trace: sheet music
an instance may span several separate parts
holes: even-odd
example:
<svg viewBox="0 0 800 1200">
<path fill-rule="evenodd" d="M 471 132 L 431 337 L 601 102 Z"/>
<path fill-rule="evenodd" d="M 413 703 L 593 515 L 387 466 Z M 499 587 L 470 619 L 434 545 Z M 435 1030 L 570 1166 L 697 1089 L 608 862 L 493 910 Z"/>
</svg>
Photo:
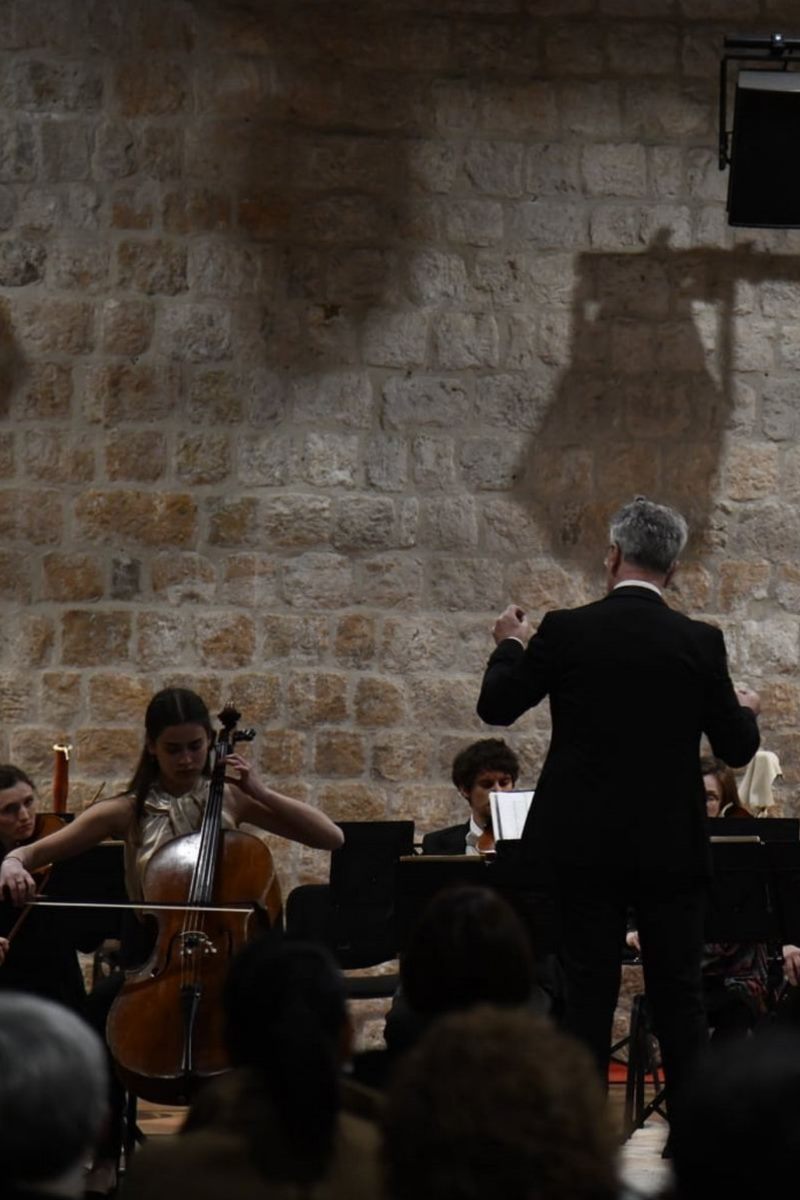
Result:
<svg viewBox="0 0 800 1200">
<path fill-rule="evenodd" d="M 516 790 L 514 791 L 493 791 L 489 793 L 490 809 L 495 841 L 520 840 L 534 794 L 534 790 Z"/>
</svg>

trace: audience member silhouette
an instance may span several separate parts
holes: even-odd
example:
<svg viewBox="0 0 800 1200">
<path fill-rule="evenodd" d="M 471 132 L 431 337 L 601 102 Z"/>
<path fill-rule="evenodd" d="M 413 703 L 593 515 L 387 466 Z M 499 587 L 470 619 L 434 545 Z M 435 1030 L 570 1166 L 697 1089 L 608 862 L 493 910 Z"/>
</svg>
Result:
<svg viewBox="0 0 800 1200">
<path fill-rule="evenodd" d="M 387 1096 L 384 1151 L 389 1197 L 394 1200 L 609 1200 L 617 1194 L 614 1138 L 608 1122 L 604 1095 L 589 1053 L 572 1038 L 555 1030 L 549 1022 L 525 1010 L 481 1006 L 441 1018 L 426 1032 L 398 1066 Z"/>
<path fill-rule="evenodd" d="M 161 1146 L 149 1143 L 135 1156 L 126 1194 L 148 1200 L 173 1200 L 174 1194 L 190 1191 L 194 1200 L 214 1200 L 234 1194 L 240 1200 L 275 1194 L 286 1200 L 311 1196 L 333 1200 L 373 1200 L 380 1194 L 377 1126 L 342 1107 L 341 1069 L 350 1052 L 351 1033 L 342 978 L 331 957 L 320 947 L 298 943 L 282 943 L 269 936 L 247 945 L 232 963 L 224 995 L 225 1032 L 233 1070 L 202 1091 L 192 1105 L 182 1135 Z"/>
<path fill-rule="evenodd" d="M 108 1115 L 108 1087 L 106 1049 L 97 1035 L 74 1013 L 53 1001 L 20 992 L 7 991 L 0 994 L 0 1192 L 5 1200 L 47 1200 L 83 1196 L 86 1162 L 95 1150 Z"/>
</svg>

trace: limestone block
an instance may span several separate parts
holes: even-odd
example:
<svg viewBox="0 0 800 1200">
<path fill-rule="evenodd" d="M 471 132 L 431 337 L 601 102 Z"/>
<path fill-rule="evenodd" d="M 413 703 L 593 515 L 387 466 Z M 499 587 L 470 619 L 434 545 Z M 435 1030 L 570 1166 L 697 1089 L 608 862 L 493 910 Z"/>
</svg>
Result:
<svg viewBox="0 0 800 1200">
<path fill-rule="evenodd" d="M 118 554 L 111 559 L 111 578 L 110 595 L 112 599 L 127 601 L 137 599 L 141 594 L 141 561 L 124 554 Z"/>
<path fill-rule="evenodd" d="M 470 676 L 445 675 L 431 676 L 421 675 L 415 680 L 414 699 L 416 719 L 424 727 L 431 729 L 445 729 L 480 730 L 483 726 L 475 711 L 477 697 L 476 680 Z"/>
<path fill-rule="evenodd" d="M 795 616 L 772 616 L 759 621 L 747 620 L 741 622 L 737 668 L 752 678 L 758 678 L 763 675 L 790 674 L 796 670 L 800 656 L 798 641 L 799 622 Z"/>
<path fill-rule="evenodd" d="M 395 505 L 393 500 L 387 497 L 369 496 L 357 496 L 337 501 L 331 542 L 337 549 L 356 550 L 388 549 L 396 542 L 395 525 Z"/>
<path fill-rule="evenodd" d="M 487 559 L 478 557 L 466 558 L 460 556 L 456 558 L 437 558 L 429 563 L 427 571 L 428 592 L 430 604 L 445 611 L 484 612 L 499 611 L 505 604 L 503 583 L 500 571 L 487 569 Z"/>
<path fill-rule="evenodd" d="M 72 609 L 64 612 L 61 621 L 61 662 L 68 666 L 106 666 L 130 662 L 130 643 L 132 628 L 131 614 L 125 611 Z"/>
<path fill-rule="evenodd" d="M 326 659 L 330 640 L 328 621 L 325 616 L 300 614 L 273 613 L 264 617 L 262 622 L 264 659 L 269 663 L 274 659 L 291 659 L 295 662 L 320 663 Z"/>
<path fill-rule="evenodd" d="M 103 596 L 105 591 L 103 570 L 100 561 L 94 556 L 82 554 L 54 552 L 43 555 L 42 563 L 43 585 L 43 595 L 44 599 L 71 602 L 100 600 Z"/>
<path fill-rule="evenodd" d="M 445 369 L 488 366 L 495 367 L 499 364 L 499 330 L 495 315 L 482 313 L 444 313 L 435 324 L 435 339 L 437 363 Z"/>
<path fill-rule="evenodd" d="M 493 497 L 484 501 L 480 508 L 483 530 L 483 544 L 488 553 L 506 559 L 528 558 L 544 552 L 546 545 L 546 531 L 541 520 L 527 510 L 524 500 L 510 500 Z"/>
<path fill-rule="evenodd" d="M 231 460 L 230 436 L 227 432 L 216 433 L 183 434 L 178 436 L 176 443 L 175 464 L 176 476 L 186 485 L 201 485 L 221 482 L 227 478 L 230 470 Z"/>
<path fill-rule="evenodd" d="M 300 464 L 301 475 L 312 485 L 320 487 L 354 487 L 358 480 L 360 461 L 360 443 L 357 435 L 322 432 L 312 432 L 306 436 Z"/>
<path fill-rule="evenodd" d="M 153 592 L 157 599 L 173 605 L 188 603 L 213 603 L 216 586 L 216 572 L 214 564 L 209 558 L 193 552 L 156 554 L 151 564 L 151 581 Z"/>
<path fill-rule="evenodd" d="M 512 437 L 492 439 L 468 439 L 462 444 L 460 458 L 462 476 L 468 487 L 472 490 L 504 491 L 512 488 L 517 479 L 525 445 L 524 441 Z"/>
<path fill-rule="evenodd" d="M 100 314 L 102 350 L 110 354 L 134 358 L 144 353 L 149 347 L 152 339 L 154 326 L 154 309 L 151 301 L 108 298 L 104 301 Z"/>
<path fill-rule="evenodd" d="M 104 794 L 114 794 L 115 786 L 106 782 L 130 778 L 131 764 L 136 762 L 141 750 L 141 735 L 137 730 L 122 728 L 110 729 L 106 726 L 81 727 L 75 733 L 75 761 L 80 763 L 82 772 L 101 781 L 106 781 Z"/>
<path fill-rule="evenodd" d="M 387 799 L 384 789 L 374 784 L 368 784 L 357 781 L 348 781 L 323 784 L 319 789 L 317 796 L 319 806 L 333 821 L 358 821 L 387 819 Z"/>
<path fill-rule="evenodd" d="M 75 500 L 75 515 L 80 535 L 93 542 L 117 544 L 121 538 L 149 546 L 180 546 L 190 544 L 196 536 L 197 513 L 195 501 L 188 494 L 160 492 L 154 493 L 131 489 L 112 491 L 87 489 Z"/>
<path fill-rule="evenodd" d="M 409 293 L 413 301 L 422 305 L 436 304 L 446 301 L 464 301 L 467 289 L 467 277 L 465 263 L 462 256 L 433 249 L 427 249 L 415 253 L 408 263 L 409 283 Z"/>
<path fill-rule="evenodd" d="M 350 613 L 339 618 L 336 626 L 333 647 L 336 660 L 342 666 L 361 668 L 370 664 L 374 658 L 376 646 L 376 618 L 360 613 Z"/>
<path fill-rule="evenodd" d="M 92 147 L 92 128 L 88 121 L 67 119 L 50 120 L 44 117 L 38 125 L 41 161 L 41 179 L 50 182 L 79 181 L 88 179 L 90 174 Z"/>
<path fill-rule="evenodd" d="M 43 722 L 49 722 L 53 728 L 58 730 L 57 736 L 70 736 L 76 717 L 82 707 L 82 687 L 83 673 L 78 671 L 44 671 L 42 675 L 41 688 L 40 716 Z M 26 680 L 26 695 L 30 698 L 30 689 Z"/>
<path fill-rule="evenodd" d="M 64 113 L 96 110 L 102 102 L 103 84 L 102 74 L 97 66 L 78 62 L 59 62 L 30 59 L 20 59 L 13 64 L 9 81 L 16 109 L 46 112 L 59 112 Z"/>
<path fill-rule="evenodd" d="M 579 25 L 554 22 L 548 26 L 544 42 L 545 63 L 549 69 L 560 74 L 562 72 L 572 75 L 600 75 L 605 67 L 604 49 L 600 41 L 586 37 L 584 29 Z"/>
<path fill-rule="evenodd" d="M 92 176 L 101 181 L 115 180 L 128 178 L 136 172 L 139 166 L 139 160 L 135 136 L 131 126 L 122 121 L 105 119 L 99 122 L 95 130 L 94 149 L 92 161 Z"/>
<path fill-rule="evenodd" d="M 52 430 L 26 430 L 23 436 L 22 460 L 25 472 L 29 479 L 39 479 L 50 484 L 82 484 L 95 477 L 95 451 L 77 434 L 66 434 Z"/>
<path fill-rule="evenodd" d="M 500 241 L 503 236 L 503 209 L 501 203 L 494 199 L 451 199 L 444 211 L 445 234 L 448 240 L 454 243 L 470 246 L 488 246 Z"/>
<path fill-rule="evenodd" d="M 647 76 L 673 76 L 676 70 L 681 46 L 677 30 L 673 27 L 644 26 L 640 22 L 629 24 L 615 23 L 612 34 L 608 40 L 608 62 L 614 74 L 634 76 L 642 74 L 642 61 L 646 61 Z M 640 3 L 640 12 L 634 15 L 646 15 Z"/>
<path fill-rule="evenodd" d="M 141 671 L 161 671 L 178 662 L 185 665 L 195 660 L 191 649 L 193 641 L 190 635 L 191 626 L 182 612 L 168 611 L 162 607 L 157 610 L 138 613 L 136 621 L 136 650 L 133 657 Z M 191 683 L 185 684 L 197 689 L 200 683 L 194 678 Z M 176 680 L 168 680 L 168 685 Z"/>
<path fill-rule="evenodd" d="M 449 620 L 433 616 L 417 614 L 406 616 L 387 616 L 384 621 L 378 659 L 383 669 L 405 675 L 437 668 L 447 669 L 451 667 L 460 646 L 460 635 Z"/>
<path fill-rule="evenodd" d="M 479 122 L 481 130 L 501 136 L 517 137 L 529 136 L 538 140 L 554 137 L 558 131 L 558 115 L 555 92 L 549 82 L 542 80 L 532 80 L 525 82 L 509 82 L 485 81 L 480 89 L 479 100 Z"/>
<path fill-rule="evenodd" d="M 382 424 L 389 429 L 402 429 L 407 426 L 436 426 L 453 429 L 461 427 L 470 414 L 469 400 L 463 383 L 444 377 L 433 377 L 416 374 L 408 376 L 390 376 L 383 389 Z"/>
<path fill-rule="evenodd" d="M 560 249 L 565 245 L 585 244 L 588 236 L 588 220 L 585 205 L 547 198 L 518 204 L 510 216 L 508 237 L 514 246 L 533 246 L 539 249 Z"/>
<path fill-rule="evenodd" d="M 328 552 L 309 552 L 287 561 L 283 581 L 283 593 L 286 603 L 293 608 L 314 610 L 343 607 L 351 603 L 353 594 L 353 563 L 345 556 Z"/>
<path fill-rule="evenodd" d="M 37 546 L 60 543 L 62 539 L 63 517 L 63 508 L 61 496 L 57 491 L 40 489 L 28 490 L 12 488 L 0 491 L 0 538 L 3 542 L 23 545 L 27 543 Z"/>
<path fill-rule="evenodd" d="M 0 240 L 0 285 L 7 287 L 17 287 L 38 281 L 43 278 L 47 254 L 45 246 L 36 241 L 15 237 Z"/>
<path fill-rule="evenodd" d="M 161 420 L 174 412 L 176 391 L 180 383 L 177 373 L 170 370 L 162 371 L 147 363 L 112 363 L 90 367 L 87 372 L 84 401 L 84 411 L 88 419 L 109 426 L 115 426 L 123 423 Z"/>
<path fill-rule="evenodd" d="M 58 355 L 77 356 L 89 353 L 95 346 L 93 305 L 82 301 L 48 298 L 19 304 L 15 311 L 15 323 L 22 347 L 33 355 L 42 356 L 54 353 Z"/>
<path fill-rule="evenodd" d="M 378 735 L 373 740 L 371 763 L 371 774 L 377 779 L 393 784 L 398 784 L 413 780 L 425 781 L 429 778 L 432 752 L 432 739 L 415 731 L 407 733 L 394 732 Z"/>
<path fill-rule="evenodd" d="M 359 679 L 356 685 L 354 705 L 356 723 L 364 727 L 377 727 L 395 725 L 401 725 L 406 714 L 405 696 L 401 685 L 389 679 L 371 676 Z"/>
<path fill-rule="evenodd" d="M 540 365 L 535 370 L 486 374 L 477 379 L 475 385 L 475 412 L 479 422 L 498 430 L 504 429 L 522 433 L 536 431 L 543 422 L 547 407 L 552 398 L 550 390 L 552 379 L 551 372 Z"/>
<path fill-rule="evenodd" d="M 139 231 L 152 229 L 155 221 L 157 204 L 152 185 L 149 181 L 143 185 L 135 186 L 126 185 L 114 189 L 111 201 L 111 224 L 114 229 Z"/>
<path fill-rule="evenodd" d="M 632 139 L 664 139 L 679 141 L 708 135 L 712 131 L 716 115 L 716 98 L 711 96 L 707 88 L 687 83 L 681 88 L 674 87 L 672 83 L 648 82 L 632 81 L 626 88 L 626 106 L 625 136 Z"/>
<path fill-rule="evenodd" d="M 208 538 L 210 545 L 223 547 L 258 546 L 261 540 L 261 508 L 259 500 L 251 496 L 242 496 L 234 499 L 222 498 L 210 498 L 205 505 L 209 527 Z"/>
<path fill-rule="evenodd" d="M 446 140 L 418 139 L 406 143 L 407 168 L 410 180 L 427 191 L 435 193 L 448 193 L 454 185 L 460 165 L 460 148 Z"/>
<path fill-rule="evenodd" d="M 738 443 L 729 447 L 723 470 L 723 487 L 726 494 L 733 500 L 753 500 L 776 495 L 779 489 L 779 450 L 776 445 L 753 443 Z"/>
<path fill-rule="evenodd" d="M 268 783 L 271 776 L 283 777 L 306 774 L 306 735 L 296 730 L 271 729 L 260 732 L 253 753 L 257 758 Z M 283 790 L 283 785 L 279 785 L 279 790 Z"/>
<path fill-rule="evenodd" d="M 152 695 L 152 688 L 148 680 L 140 676 L 125 674 L 96 672 L 89 675 L 88 682 L 88 710 L 90 719 L 97 722 L 118 724 L 129 723 L 137 729 L 141 724 L 143 715 Z"/>
<path fill-rule="evenodd" d="M 17 203 L 16 196 L 12 188 L 5 186 L 0 186 L 0 230 L 5 230 L 9 228 L 13 225 L 17 207 Z"/>
<path fill-rule="evenodd" d="M 34 133 L 30 118 L 26 117 L 15 117 L 5 114 L 0 114 L 0 183 L 10 183 L 33 180 L 36 174 Z"/>
<path fill-rule="evenodd" d="M 280 675 L 259 670 L 252 673 L 233 675 L 228 682 L 230 696 L 238 709 L 242 712 L 242 726 L 248 726 L 254 723 L 260 726 L 281 716 L 283 705 L 283 682 Z M 246 757 L 250 756 L 245 747 Z"/>
<path fill-rule="evenodd" d="M 382 434 L 370 438 L 366 444 L 364 458 L 365 480 L 371 488 L 381 492 L 400 492 L 406 487 L 408 479 L 408 446 L 405 438 L 391 434 Z"/>
<path fill-rule="evenodd" d="M 363 347 L 364 358 L 367 363 L 378 366 L 401 367 L 423 365 L 426 360 L 428 329 L 428 314 L 421 310 L 373 310 L 367 317 L 363 334 Z"/>
<path fill-rule="evenodd" d="M 164 228 L 168 233 L 180 235 L 201 232 L 219 232 L 229 228 L 232 220 L 230 199 L 224 192 L 201 187 L 185 187 L 168 190 L 163 198 L 162 219 Z"/>
<path fill-rule="evenodd" d="M 368 426 L 371 422 L 373 404 L 370 377 L 366 371 L 347 371 L 305 375 L 293 380 L 290 387 L 290 397 L 293 414 L 296 420 L 313 422 L 330 421 L 350 427 L 360 428 Z"/>
<path fill-rule="evenodd" d="M 527 146 L 525 153 L 524 178 L 524 194 L 531 199 L 548 196 L 575 195 L 581 192 L 580 151 L 578 147 L 556 142 L 543 142 Z"/>
<path fill-rule="evenodd" d="M 239 668 L 250 665 L 253 661 L 256 645 L 256 635 L 254 622 L 251 614 L 218 612 L 197 615 L 193 623 L 199 659 L 203 666 L 214 668 Z"/>
<path fill-rule="evenodd" d="M 620 137 L 622 130 L 622 94 L 618 80 L 605 79 L 596 81 L 562 81 L 558 89 L 559 110 L 562 126 L 562 133 L 590 139 L 604 138 L 613 139 Z"/>
<path fill-rule="evenodd" d="M 753 600 L 762 600 L 767 598 L 771 573 L 771 564 L 762 560 L 728 560 L 720 563 L 718 567 L 718 603 L 721 610 L 726 612 L 749 607 Z M 781 588 L 785 578 L 779 568 L 778 580 L 776 589 L 779 600 L 781 599 Z M 800 587 L 795 595 L 800 601 Z"/>
<path fill-rule="evenodd" d="M 108 435 L 105 450 L 106 473 L 109 480 L 136 482 L 154 481 L 164 477 L 167 465 L 167 448 L 164 433 L 154 430 L 111 430 Z"/>
<path fill-rule="evenodd" d="M 419 604 L 422 595 L 424 578 L 422 560 L 407 554 L 394 553 L 374 555 L 358 563 L 358 588 L 355 593 L 363 604 L 379 608 L 412 608 Z"/>
<path fill-rule="evenodd" d="M 298 463 L 299 455 L 296 450 L 295 443 L 289 436 L 257 435 L 240 440 L 237 450 L 237 460 L 236 477 L 242 485 L 260 487 L 283 487 L 299 474 Z M 220 403 L 224 402 L 224 393 L 218 397 Z"/>
<path fill-rule="evenodd" d="M 778 378 L 769 378 L 763 386 L 761 410 L 763 432 L 769 438 L 778 442 L 795 440 L 797 430 L 797 386 L 794 378 Z"/>
<path fill-rule="evenodd" d="M 190 289 L 197 296 L 255 297 L 266 298 L 271 294 L 275 268 L 274 255 L 270 247 L 237 245 L 211 237 L 195 239 L 189 246 L 187 277 Z"/>
<path fill-rule="evenodd" d="M 647 167 L 646 148 L 638 143 L 605 143 L 585 147 L 582 152 L 581 170 L 587 192 L 589 196 L 644 197 L 647 193 Z"/>
<path fill-rule="evenodd" d="M 222 369 L 197 367 L 192 373 L 189 389 L 188 406 L 188 414 L 192 420 L 217 424 L 233 424 L 242 420 L 244 413 L 243 381 L 231 369 Z"/>
<path fill-rule="evenodd" d="M 420 505 L 420 519 L 419 536 L 420 544 L 435 550 L 471 549 L 478 545 L 478 530 L 477 511 L 474 499 L 465 495 L 450 497 L 435 497 L 423 499 Z"/>
<path fill-rule="evenodd" d="M 30 600 L 32 591 L 31 578 L 32 573 L 30 557 L 27 553 L 0 550 L 0 597 L 5 600 L 12 600 L 25 603 Z"/>
<path fill-rule="evenodd" d="M 488 297 L 493 303 L 504 306 L 530 304 L 533 297 L 533 286 L 529 260 L 525 254 L 503 252 L 496 250 L 485 250 L 476 252 L 473 269 L 473 280 L 476 291 Z"/>
<path fill-rule="evenodd" d="M 255 608 L 260 608 L 277 600 L 279 579 L 279 561 L 270 556 L 254 553 L 241 553 L 228 556 L 220 568 L 220 578 L 217 584 L 217 598 L 220 603 Z"/>
<path fill-rule="evenodd" d="M 278 496 L 270 496 L 261 503 L 263 538 L 268 545 L 291 548 L 309 546 L 326 542 L 330 534 L 333 506 L 329 497 L 312 494 L 288 493 Z"/>
<path fill-rule="evenodd" d="M 140 117 L 144 115 L 172 115 L 183 111 L 187 105 L 190 93 L 189 84 L 184 67 L 176 59 L 165 60 L 156 55 L 135 62 L 115 64 L 113 85 L 115 96 L 120 113 L 123 117 Z"/>
<path fill-rule="evenodd" d="M 414 478 L 418 488 L 434 490 L 449 490 L 455 482 L 456 476 L 454 440 L 450 437 L 425 434 L 421 434 L 413 439 L 411 446 Z"/>
<path fill-rule="evenodd" d="M 366 757 L 363 737 L 357 734 L 338 730 L 323 730 L 316 733 L 314 752 L 314 770 L 321 777 L 346 777 L 353 778 L 363 775 L 366 763 Z"/>
<path fill-rule="evenodd" d="M 175 305 L 162 312 L 160 319 L 162 343 L 166 352 L 174 359 L 198 363 L 223 361 L 232 357 L 231 313 L 229 308 L 214 304 L 191 304 Z"/>
<path fill-rule="evenodd" d="M 522 189 L 524 147 L 522 143 L 473 139 L 466 147 L 464 157 L 464 168 L 465 174 L 477 191 L 485 195 L 512 197 L 520 196 Z"/>
<path fill-rule="evenodd" d="M 302 671 L 293 671 L 289 674 L 285 697 L 289 722 L 301 728 L 307 728 L 328 723 L 333 724 L 343 722 L 348 716 L 346 676 L 342 674 Z"/>
<path fill-rule="evenodd" d="M 120 285 L 148 295 L 160 294 L 174 295 L 187 290 L 186 261 L 186 252 L 184 248 L 164 239 L 125 241 L 119 245 L 117 253 L 117 274 Z M 199 320 L 200 309 L 194 319 Z"/>
</svg>

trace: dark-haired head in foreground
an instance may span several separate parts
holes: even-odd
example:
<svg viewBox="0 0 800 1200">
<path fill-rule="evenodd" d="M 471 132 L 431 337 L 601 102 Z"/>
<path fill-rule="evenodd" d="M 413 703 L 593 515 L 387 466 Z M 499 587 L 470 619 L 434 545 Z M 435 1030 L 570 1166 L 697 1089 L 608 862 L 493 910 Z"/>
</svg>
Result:
<svg viewBox="0 0 800 1200">
<path fill-rule="evenodd" d="M 573 1039 L 556 1031 L 548 1022 L 523 1010 L 505 1010 L 484 1006 L 438 1019 L 399 1065 L 389 1092 L 385 1122 L 385 1156 L 390 1200 L 575 1200 L 612 1200 L 616 1191 L 614 1138 L 608 1125 L 604 1097 L 588 1053 Z"/>
<path fill-rule="evenodd" d="M 700 1060 L 683 1093 L 681 1105 L 672 1123 L 671 1140 L 677 1194 L 684 1200 L 707 1200 L 711 1197 L 722 1197 L 726 1200 L 751 1200 L 755 1197 L 777 1195 L 791 1187 L 800 1159 L 800 1031 L 783 1028 L 761 1032 L 751 1038 L 715 1046 Z"/>
</svg>

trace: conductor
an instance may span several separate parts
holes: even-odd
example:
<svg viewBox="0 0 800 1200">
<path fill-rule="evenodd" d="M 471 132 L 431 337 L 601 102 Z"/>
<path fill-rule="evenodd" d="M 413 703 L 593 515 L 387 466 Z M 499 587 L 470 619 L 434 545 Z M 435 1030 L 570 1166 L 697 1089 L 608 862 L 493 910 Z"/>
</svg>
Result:
<svg viewBox="0 0 800 1200">
<path fill-rule="evenodd" d="M 734 767 L 746 764 L 758 748 L 759 695 L 748 689 L 733 689 L 721 631 L 669 608 L 662 596 L 687 540 L 687 524 L 678 512 L 639 496 L 612 517 L 605 567 L 608 595 L 581 608 L 546 613 L 535 635 L 523 611 L 512 605 L 499 616 L 494 627 L 495 649 L 486 668 L 477 708 L 484 722 L 506 726 L 549 695 L 552 721 L 551 742 L 523 835 L 523 854 L 552 886 L 559 911 L 566 1027 L 589 1046 L 605 1081 L 629 907 L 635 912 L 639 929 L 646 990 L 660 1042 L 668 1092 L 673 1099 L 692 1060 L 707 1039 L 701 979 L 705 895 L 710 862 L 698 744 L 704 732 L 716 755 Z"/>
</svg>

